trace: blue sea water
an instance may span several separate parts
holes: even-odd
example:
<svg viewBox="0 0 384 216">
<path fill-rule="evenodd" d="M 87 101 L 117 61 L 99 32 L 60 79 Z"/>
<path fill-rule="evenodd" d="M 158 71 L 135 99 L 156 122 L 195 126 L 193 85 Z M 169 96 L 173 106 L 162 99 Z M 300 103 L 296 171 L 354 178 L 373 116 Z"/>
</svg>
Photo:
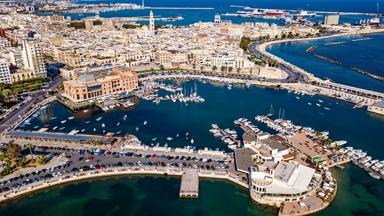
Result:
<svg viewBox="0 0 384 216">
<path fill-rule="evenodd" d="M 170 24 L 178 26 L 184 26 L 201 21 L 203 22 L 212 21 L 215 14 L 235 13 L 239 10 L 243 10 L 242 8 L 230 6 L 247 6 L 255 8 L 263 8 L 286 9 L 296 10 L 300 9 L 307 10 L 333 11 L 376 12 L 376 1 L 372 0 L 339 0 L 335 1 L 327 0 L 319 1 L 321 0 L 261 0 L 257 1 L 245 0 L 230 0 L 226 1 L 218 0 L 146 0 L 144 6 L 155 7 L 210 7 L 214 10 L 180 10 L 160 9 L 126 10 L 107 12 L 101 12 L 99 16 L 108 18 L 113 17 L 123 17 L 144 16 L 148 16 L 150 10 L 153 10 L 156 17 L 162 17 L 183 16 L 183 20 L 172 22 L 164 22 L 162 21 L 156 22 L 162 24 Z M 223 16 L 223 19 L 230 20 L 235 23 L 248 22 L 266 22 L 281 25 L 284 23 L 279 19 L 277 20 L 235 17 L 227 17 Z M 362 16 L 342 15 L 340 19 L 340 23 L 349 23 L 353 24 L 357 22 L 361 19 L 369 19 L 371 16 Z M 85 4 L 110 3 L 132 3 L 141 4 L 141 0 L 134 0 L 130 1 L 122 0 L 114 0 L 112 1 L 78 1 L 78 3 Z M 73 19 L 81 19 L 88 16 L 95 16 L 91 12 L 84 14 L 63 14 L 69 16 Z M 316 21 L 321 21 L 325 18 L 321 15 L 314 19 Z M 384 12 L 381 8 L 379 11 Z M 382 0 L 378 2 L 384 2 Z"/>
<path fill-rule="evenodd" d="M 366 150 L 371 156 L 383 159 L 382 143 L 377 140 L 384 140 L 383 128 L 384 118 L 367 112 L 362 109 L 355 109 L 348 103 L 324 97 L 301 96 L 298 100 L 294 94 L 274 89 L 234 87 L 231 91 L 226 88 L 196 81 L 199 94 L 206 99 L 206 103 L 183 105 L 171 102 L 162 102 L 158 105 L 144 100 L 133 110 L 129 111 L 121 109 L 105 112 L 98 109 L 93 109 L 86 113 L 82 111 L 72 112 L 59 103 L 51 103 L 46 114 L 32 120 L 30 125 L 23 129 L 37 130 L 33 126 L 48 127 L 51 131 L 54 126 L 65 126 L 64 133 L 74 129 L 87 129 L 86 133 L 93 133 L 93 128 L 97 128 L 97 134 L 101 133 L 101 123 L 106 124 L 107 131 L 115 132 L 119 130 L 136 135 L 148 145 L 153 137 L 157 137 L 162 146 L 167 142 L 169 146 L 176 147 L 191 145 L 183 134 L 188 131 L 195 140 L 194 145 L 198 148 L 206 147 L 227 150 L 226 146 L 207 132 L 213 122 L 223 127 L 236 128 L 232 121 L 243 116 L 250 119 L 263 130 L 267 130 L 264 125 L 258 123 L 253 119 L 257 115 L 267 114 L 272 103 L 276 111 L 280 108 L 285 110 L 286 118 L 300 125 L 309 126 L 322 131 L 328 130 L 335 140 L 347 140 L 349 145 Z M 275 209 L 252 203 L 249 199 L 246 191 L 224 182 L 203 181 L 200 187 L 200 196 L 198 200 L 179 200 L 177 194 L 179 180 L 147 177 L 143 178 L 132 178 L 122 177 L 97 180 L 59 187 L 11 202 L 0 208 L 0 215 L 49 215 L 57 210 L 57 215 L 203 215 L 276 215 Z M 367 173 L 352 164 L 343 170 L 332 170 L 338 179 L 338 193 L 334 202 L 318 215 L 382 215 L 384 211 L 383 201 L 384 183 L 370 177 Z M 172 141 L 166 141 L 167 136 L 175 137 L 178 132 L 182 136 Z M 63 124 L 59 123 L 70 116 L 76 117 Z M 321 103 L 323 107 L 311 106 L 307 103 Z M 194 86 L 195 81 L 191 81 L 184 85 Z M 102 115 L 103 119 L 98 122 L 95 120 Z M 127 114 L 127 121 L 121 120 Z M 144 127 L 143 121 L 149 121 Z M 122 189 L 119 194 L 116 188 Z M 51 116 L 59 118 L 51 120 Z M 88 126 L 85 121 L 91 121 Z M 115 125 L 120 121 L 120 127 Z M 331 110 L 323 109 L 328 106 Z M 118 202 L 124 198 L 125 202 Z M 141 128 L 137 132 L 136 127 Z"/>
<path fill-rule="evenodd" d="M 384 82 L 362 74 L 352 70 L 353 67 L 357 67 L 371 72 L 384 77 L 384 58 L 382 54 L 384 50 L 383 34 L 377 34 L 366 36 L 373 39 L 372 40 L 368 40 L 332 46 L 323 46 L 326 44 L 335 42 L 346 41 L 362 38 L 362 36 L 357 36 L 341 37 L 317 40 L 308 41 L 292 42 L 277 44 L 268 48 L 268 51 L 322 78 L 329 78 L 334 81 L 341 83 L 382 92 L 384 92 Z M 329 58 L 343 63 L 342 65 L 334 64 L 324 60 L 320 59 L 313 55 L 316 53 Z M 313 53 L 307 53 L 306 50 L 312 46 L 319 46 Z"/>
</svg>

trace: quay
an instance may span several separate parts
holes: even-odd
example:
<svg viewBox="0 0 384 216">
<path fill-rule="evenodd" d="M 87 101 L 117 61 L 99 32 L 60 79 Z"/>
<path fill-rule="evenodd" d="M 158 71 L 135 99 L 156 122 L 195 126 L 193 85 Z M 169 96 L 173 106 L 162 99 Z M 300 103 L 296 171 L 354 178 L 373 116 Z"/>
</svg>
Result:
<svg viewBox="0 0 384 216">
<path fill-rule="evenodd" d="M 27 193 L 65 183 L 92 178 L 122 175 L 154 175 L 177 176 L 181 177 L 179 197 L 184 198 L 199 198 L 199 178 L 220 179 L 231 182 L 249 191 L 250 198 L 256 202 L 281 208 L 284 213 L 284 203 L 289 202 L 296 206 L 304 199 L 316 200 L 306 202 L 313 207 L 311 211 L 318 211 L 327 204 L 322 197 L 330 193 L 321 188 L 322 184 L 332 183 L 331 175 L 328 171 L 316 170 L 286 157 L 290 149 L 281 147 L 276 141 L 258 142 L 267 135 L 257 133 L 256 127 L 243 121 L 239 125 L 246 131 L 252 130 L 258 144 L 252 142 L 243 145 L 244 153 L 240 150 L 234 154 L 215 150 L 203 149 L 198 150 L 163 147 L 159 146 L 151 147 L 144 145 L 133 135 L 127 135 L 122 137 L 88 135 L 73 133 L 66 134 L 42 131 L 21 131 L 13 130 L 3 136 L 2 140 L 23 146 L 31 143 L 37 150 L 42 149 L 46 152 L 56 155 L 69 154 L 72 162 L 60 168 L 50 170 L 47 177 L 47 173 L 34 174 L 34 178 L 39 180 L 25 182 L 26 175 L 16 180 L 11 179 L 1 184 L 0 202 L 9 200 Z M 268 174 L 268 183 L 258 178 Z M 85 163 L 83 158 L 88 158 L 89 162 Z M 330 180 L 326 180 L 323 175 L 327 175 Z M 293 185 L 288 184 L 288 182 L 298 182 Z M 280 160 L 276 158 L 285 158 L 290 160 Z M 91 161 L 99 161 L 96 165 Z M 288 190 L 288 195 L 284 194 Z"/>
<path fill-rule="evenodd" d="M 199 190 L 199 179 L 197 170 L 193 169 L 185 169 L 182 175 L 181 180 L 180 191 L 179 196 L 182 198 L 198 198 Z"/>
</svg>

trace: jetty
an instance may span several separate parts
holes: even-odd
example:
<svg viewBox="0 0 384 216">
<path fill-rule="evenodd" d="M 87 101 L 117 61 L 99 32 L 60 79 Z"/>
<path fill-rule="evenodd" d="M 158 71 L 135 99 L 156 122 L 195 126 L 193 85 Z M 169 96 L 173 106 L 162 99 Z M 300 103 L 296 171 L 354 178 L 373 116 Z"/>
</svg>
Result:
<svg viewBox="0 0 384 216">
<path fill-rule="evenodd" d="M 182 175 L 181 179 L 180 192 L 179 194 L 180 198 L 198 198 L 199 190 L 199 180 L 198 173 L 196 169 L 185 169 Z"/>
</svg>

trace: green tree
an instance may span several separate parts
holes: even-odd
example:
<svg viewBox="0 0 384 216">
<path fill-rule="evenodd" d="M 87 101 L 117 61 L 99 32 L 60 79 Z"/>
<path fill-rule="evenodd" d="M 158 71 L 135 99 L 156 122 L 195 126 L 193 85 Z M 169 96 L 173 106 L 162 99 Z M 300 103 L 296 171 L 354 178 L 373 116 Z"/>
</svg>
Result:
<svg viewBox="0 0 384 216">
<path fill-rule="evenodd" d="M 228 71 L 231 73 L 233 71 L 233 67 L 228 67 Z"/>
<path fill-rule="evenodd" d="M 94 20 L 93 23 L 93 25 L 101 25 L 104 23 L 100 20 Z"/>
<path fill-rule="evenodd" d="M 7 154 L 9 158 L 9 159 L 13 159 L 17 157 L 21 150 L 20 146 L 19 146 L 15 144 L 10 144 L 7 149 Z"/>
<path fill-rule="evenodd" d="M 32 143 L 31 145 L 30 143 L 26 145 L 26 148 L 28 148 L 30 152 L 32 160 L 33 160 L 33 155 L 32 146 L 33 148 Z"/>
<path fill-rule="evenodd" d="M 240 48 L 244 50 L 245 51 L 247 51 L 249 45 L 251 41 L 249 37 L 247 37 L 243 36 L 241 39 L 240 44 Z"/>
<path fill-rule="evenodd" d="M 213 71 L 216 71 L 217 70 L 217 66 L 214 65 L 212 68 Z"/>
</svg>

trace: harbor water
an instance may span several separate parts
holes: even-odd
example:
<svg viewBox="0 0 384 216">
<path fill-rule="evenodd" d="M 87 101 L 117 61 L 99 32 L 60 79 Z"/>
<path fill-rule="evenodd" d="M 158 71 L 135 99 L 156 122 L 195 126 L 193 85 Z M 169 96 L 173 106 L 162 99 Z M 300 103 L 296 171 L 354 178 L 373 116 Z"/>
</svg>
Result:
<svg viewBox="0 0 384 216">
<path fill-rule="evenodd" d="M 158 104 L 142 100 L 132 111 L 119 108 L 105 112 L 97 108 L 89 108 L 87 112 L 82 111 L 72 112 L 62 105 L 56 102 L 49 105 L 44 113 L 30 121 L 31 125 L 23 125 L 22 130 L 38 130 L 45 127 L 51 131 L 56 127 L 55 131 L 68 132 L 75 129 L 91 134 L 101 134 L 105 132 L 116 132 L 136 134 L 146 145 L 157 144 L 177 147 L 192 145 L 199 149 L 205 147 L 229 151 L 224 144 L 209 133 L 212 123 L 217 123 L 220 127 L 236 129 L 232 121 L 241 117 L 249 119 L 263 130 L 267 130 L 264 126 L 254 121 L 254 116 L 267 114 L 272 104 L 276 113 L 284 108 L 285 117 L 298 125 L 308 126 L 321 131 L 330 131 L 330 137 L 336 140 L 346 140 L 350 146 L 363 149 L 375 158 L 383 160 L 384 118 L 367 112 L 363 109 L 355 109 L 348 103 L 329 98 L 297 95 L 284 91 L 252 87 L 248 89 L 244 87 L 233 87 L 230 91 L 225 87 L 197 81 L 190 81 L 184 85 L 189 89 L 196 84 L 199 94 L 205 99 L 205 103 L 185 105 L 169 101 Z M 61 215 L 65 216 L 90 215 L 94 216 L 109 215 L 184 215 L 189 216 L 196 215 L 250 215 L 276 215 L 276 209 L 252 203 L 247 191 L 227 182 L 205 180 L 201 181 L 199 198 L 195 200 L 182 200 L 178 198 L 180 182 L 179 178 L 151 177 L 124 177 L 91 180 L 60 186 L 28 195 L 0 206 L 0 215 L 13 216 Z M 347 39 L 337 38 L 320 41 L 300 42 L 276 45 L 270 48 L 271 52 L 321 77 L 328 77 L 335 81 L 384 92 L 382 82 L 349 69 L 351 65 L 379 74 L 383 72 L 382 68 L 383 46 L 379 45 L 383 35 L 375 35 L 373 40 L 369 40 L 337 46 L 321 47 L 315 51 L 330 58 L 334 58 L 349 66 L 336 65 L 318 58 L 305 52 L 309 47 Z M 156 6 L 216 7 L 213 11 L 195 10 L 154 10 L 155 14 L 165 17 L 182 15 L 185 19 L 171 24 L 178 25 L 185 25 L 198 21 L 212 21 L 214 14 L 232 12 L 240 9 L 228 7 L 234 5 L 276 8 L 350 11 L 375 12 L 377 1 L 369 0 L 308 1 L 262 0 L 257 2 L 245 0 L 233 0 L 224 3 L 220 0 L 202 1 L 148 0 L 145 5 Z M 372 178 L 364 171 L 351 164 L 342 170 L 336 168 L 332 170 L 338 180 L 338 193 L 332 204 L 327 209 L 315 215 L 384 215 L 384 183 Z M 126 16 L 140 16 L 149 14 L 149 10 L 128 11 L 100 13 L 101 17 Z M 370 52 L 367 47 L 374 48 L 375 54 L 370 56 Z M 241 18 L 233 17 L 234 22 L 242 22 Z M 365 65 L 364 59 L 368 59 L 370 63 Z M 322 106 L 313 106 L 317 102 Z M 184 136 L 188 131 L 189 137 Z M 166 137 L 173 137 L 171 141 Z M 194 138 L 194 143 L 189 142 Z"/>
<path fill-rule="evenodd" d="M 268 113 L 271 103 L 276 110 L 285 109 L 285 118 L 290 119 L 296 124 L 312 127 L 321 131 L 328 130 L 331 137 L 337 140 L 348 140 L 348 145 L 363 149 L 376 158 L 384 158 L 383 152 L 376 150 L 382 148 L 380 140 L 384 140 L 384 134 L 378 132 L 383 128 L 384 118 L 368 113 L 363 109 L 354 109 L 351 104 L 332 99 L 321 97 L 300 96 L 284 91 L 252 87 L 248 89 L 244 87 L 234 87 L 230 90 L 224 87 L 198 81 L 190 81 L 185 84 L 185 89 L 197 85 L 198 93 L 205 99 L 206 103 L 184 105 L 167 101 L 157 104 L 142 100 L 133 110 L 129 111 L 118 108 L 111 111 L 104 112 L 96 108 L 91 109 L 87 112 L 82 111 L 72 112 L 59 103 L 52 103 L 41 116 L 30 120 L 31 124 L 23 126 L 25 130 L 37 130 L 43 127 L 52 128 L 56 126 L 65 127 L 61 132 L 68 132 L 74 129 L 86 129 L 86 133 L 93 133 L 93 128 L 97 129 L 95 133 L 102 133 L 102 123 L 111 132 L 121 131 L 137 135 L 146 144 L 151 144 L 153 138 L 163 146 L 166 142 L 171 147 L 192 145 L 185 137 L 185 133 L 189 131 L 189 137 L 195 140 L 193 145 L 197 148 L 209 147 L 227 150 L 225 145 L 211 135 L 208 130 L 213 122 L 222 127 L 235 128 L 232 121 L 241 117 L 249 118 L 262 129 L 267 130 L 262 125 L 253 120 L 255 116 Z M 179 200 L 176 191 L 179 186 L 179 180 L 171 180 L 159 178 L 127 178 L 123 177 L 116 179 L 93 180 L 88 182 L 65 186 L 38 193 L 7 204 L 0 210 L 0 214 L 12 214 L 16 215 L 27 212 L 32 215 L 40 215 L 40 211 L 35 205 L 49 203 L 53 200 L 57 201 L 55 209 L 63 208 L 62 215 L 86 215 L 82 212 L 73 213 L 73 209 L 85 209 L 93 205 L 105 207 L 109 211 L 121 215 L 119 209 L 127 209 L 123 215 L 136 215 L 135 210 L 141 206 L 152 206 L 147 215 L 157 215 L 161 212 L 165 215 L 167 211 L 164 206 L 171 206 L 169 211 L 174 211 L 179 215 L 235 215 L 232 206 L 244 215 L 261 215 L 276 214 L 274 209 L 253 204 L 248 197 L 248 192 L 229 183 L 221 182 L 205 182 L 201 185 L 199 198 L 196 202 Z M 380 215 L 384 212 L 383 205 L 384 183 L 370 177 L 367 173 L 353 165 L 349 165 L 344 170 L 334 169 L 333 171 L 337 177 L 339 186 L 337 197 L 330 207 L 318 214 L 323 215 L 330 215 L 346 213 L 345 215 Z M 115 194 L 110 191 L 114 184 L 139 192 L 125 195 L 119 193 Z M 77 197 L 71 197 L 71 192 L 67 193 L 69 197 L 62 196 L 63 191 L 72 190 L 76 195 L 77 190 L 91 191 Z M 105 215 L 103 211 L 92 211 L 94 215 Z M 232 203 L 230 209 L 226 209 L 222 203 Z M 53 204 L 45 207 L 48 212 L 53 211 Z M 135 199 L 135 205 L 130 205 L 130 199 Z M 307 104 L 321 103 L 321 107 Z M 126 202 L 121 203 L 116 201 L 126 198 Z M 147 197 L 160 196 L 156 198 L 139 198 L 140 196 Z M 166 140 L 166 137 L 174 137 L 172 141 Z M 121 119 L 127 114 L 126 122 Z M 137 181 L 146 183 L 137 185 Z M 176 134 L 181 135 L 176 140 Z M 117 121 L 122 122 L 118 127 Z M 68 117 L 75 117 L 70 121 Z M 67 121 L 62 124 L 63 119 Z M 145 126 L 144 121 L 148 122 Z M 167 205 L 163 203 L 172 203 Z"/>
</svg>

